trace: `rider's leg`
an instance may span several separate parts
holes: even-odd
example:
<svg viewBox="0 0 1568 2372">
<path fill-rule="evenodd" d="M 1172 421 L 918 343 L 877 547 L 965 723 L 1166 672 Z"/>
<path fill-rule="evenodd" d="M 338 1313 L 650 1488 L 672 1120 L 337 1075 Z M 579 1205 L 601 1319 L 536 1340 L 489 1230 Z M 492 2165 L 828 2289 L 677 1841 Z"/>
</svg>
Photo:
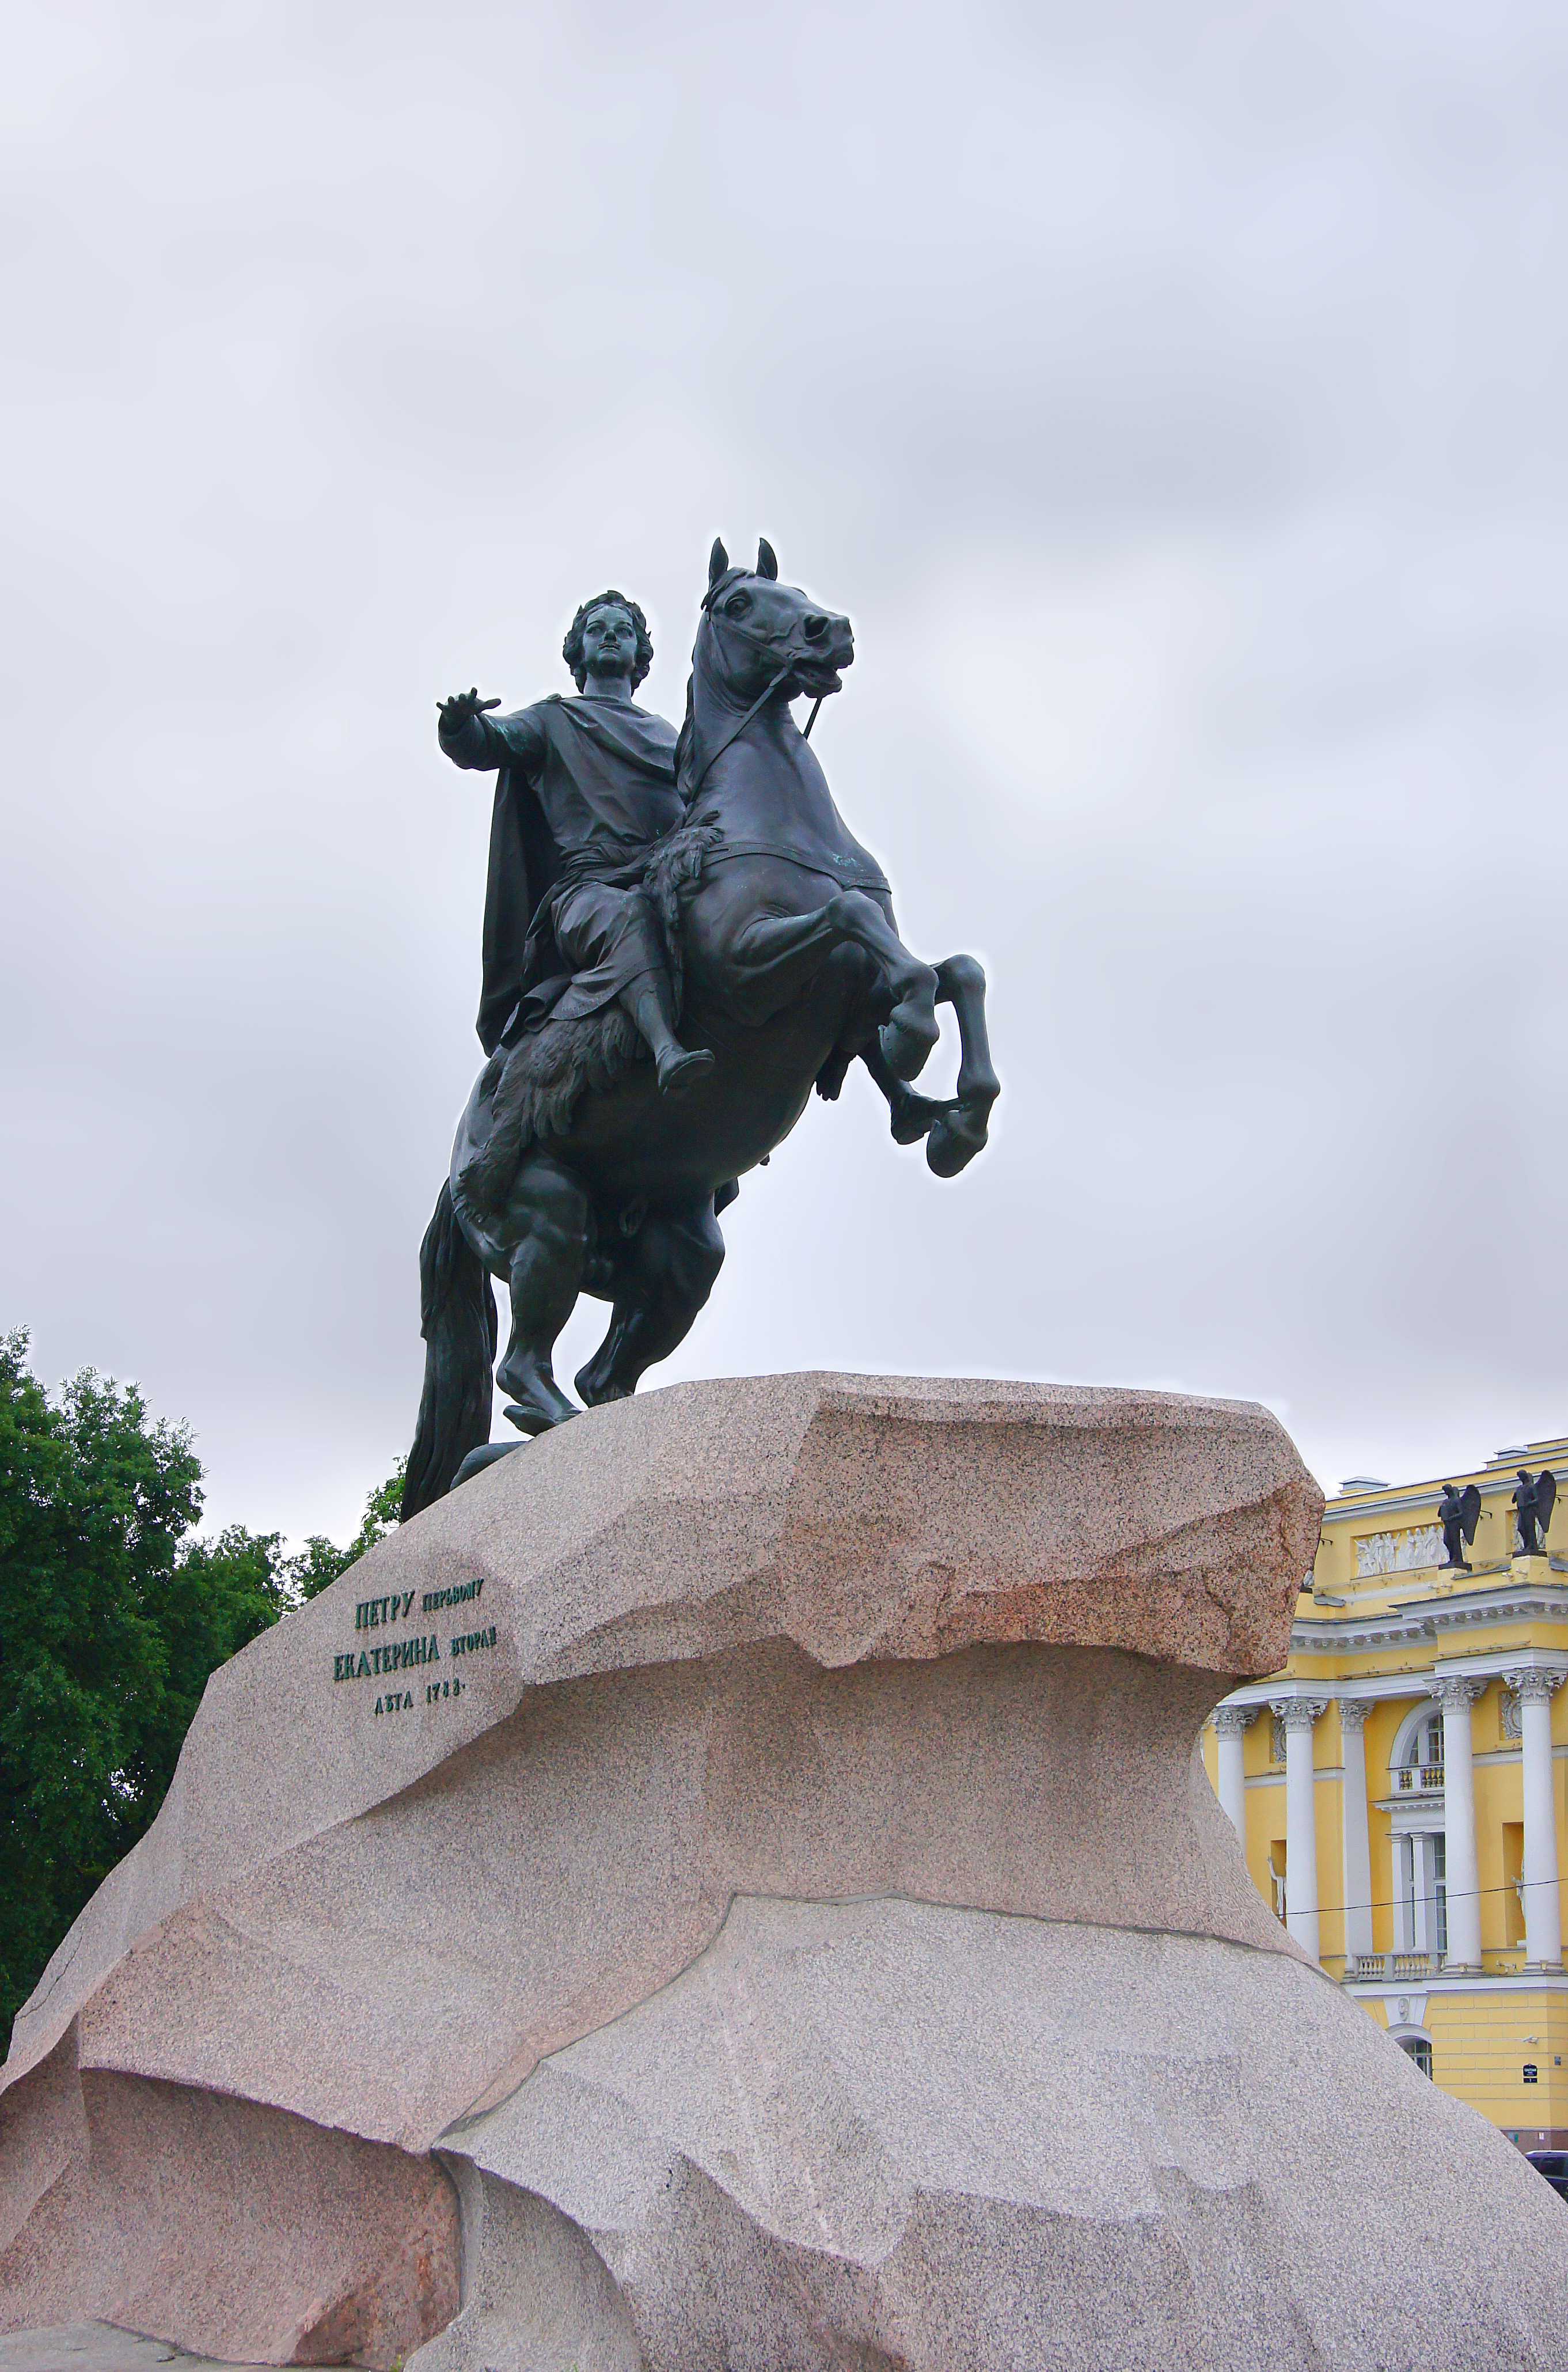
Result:
<svg viewBox="0 0 1568 2372">
<path fill-rule="evenodd" d="M 903 1079 L 916 1075 L 939 1037 L 935 1016 L 936 973 L 904 947 L 878 904 L 864 892 L 851 890 L 839 893 L 807 915 L 760 915 L 748 922 L 732 941 L 728 958 L 739 983 L 738 1005 L 748 1021 L 763 1022 L 788 1005 L 819 971 L 825 957 L 847 939 L 865 948 L 877 963 L 895 1002 L 883 1033 L 883 1050 L 891 1067 Z"/>
<path fill-rule="evenodd" d="M 619 1001 L 631 1017 L 655 1058 L 659 1088 L 665 1093 L 678 1093 L 713 1068 L 714 1057 L 708 1049 L 683 1049 L 675 1034 L 672 991 L 667 971 L 661 971 L 645 972 L 620 992 Z"/>
<path fill-rule="evenodd" d="M 669 1355 L 686 1334 L 707 1299 L 723 1262 L 725 1248 L 710 1198 L 705 1197 L 695 1207 L 679 1215 L 650 1213 L 635 1238 L 620 1253 L 618 1285 L 610 1326 L 599 1349 L 576 1378 L 577 1389 L 590 1406 L 630 1395 L 645 1368 Z"/>
<path fill-rule="evenodd" d="M 497 1381 L 515 1403 L 505 1413 L 525 1432 L 537 1433 L 577 1413 L 555 1382 L 552 1368 L 553 1346 L 577 1299 L 590 1231 L 590 1212 L 587 1195 L 571 1173 L 547 1155 L 535 1149 L 520 1165 L 503 1221 L 496 1228 L 510 1247 L 511 1334 L 506 1355 L 497 1371 Z"/>
<path fill-rule="evenodd" d="M 676 1035 L 675 1001 L 657 915 L 647 891 L 591 880 L 578 883 L 559 895 L 552 913 L 557 946 L 575 976 L 596 972 L 632 1019 L 656 1060 L 659 1087 L 665 1093 L 679 1092 L 712 1068 L 714 1057 L 707 1050 L 684 1050 Z"/>
</svg>

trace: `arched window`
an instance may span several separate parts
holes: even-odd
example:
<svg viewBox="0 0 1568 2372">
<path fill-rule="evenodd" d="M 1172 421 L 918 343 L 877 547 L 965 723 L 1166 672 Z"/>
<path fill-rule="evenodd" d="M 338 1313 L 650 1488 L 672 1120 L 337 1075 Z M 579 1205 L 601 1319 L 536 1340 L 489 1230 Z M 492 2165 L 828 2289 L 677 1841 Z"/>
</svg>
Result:
<svg viewBox="0 0 1568 2372">
<path fill-rule="evenodd" d="M 1433 2052 L 1430 2039 L 1423 2034 L 1411 2032 L 1394 2036 L 1400 2049 L 1411 2059 L 1422 2073 L 1431 2079 L 1433 2076 Z"/>
<path fill-rule="evenodd" d="M 1442 1713 L 1421 1707 L 1407 1717 L 1397 1737 L 1389 1762 L 1394 1793 L 1423 1794 L 1441 1793 L 1444 1785 L 1444 1749 Z"/>
</svg>

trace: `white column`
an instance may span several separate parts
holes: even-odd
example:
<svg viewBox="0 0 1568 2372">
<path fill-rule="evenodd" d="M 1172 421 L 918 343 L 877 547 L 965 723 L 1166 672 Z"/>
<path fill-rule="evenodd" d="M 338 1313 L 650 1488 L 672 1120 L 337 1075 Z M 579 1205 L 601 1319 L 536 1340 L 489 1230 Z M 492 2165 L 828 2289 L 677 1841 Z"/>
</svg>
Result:
<svg viewBox="0 0 1568 2372">
<path fill-rule="evenodd" d="M 1232 1822 L 1245 1850 L 1244 1732 L 1257 1717 L 1257 1705 L 1220 1705 L 1214 1715 L 1217 1746 L 1217 1796 L 1221 1807 Z"/>
<path fill-rule="evenodd" d="M 1446 1967 L 1479 1971 L 1481 1965 L 1480 1899 L 1475 1829 L 1471 1706 L 1483 1689 L 1484 1681 L 1466 1676 L 1446 1675 L 1435 1677 L 1431 1688 L 1443 1711 L 1447 1953 Z"/>
<path fill-rule="evenodd" d="M 1364 1729 L 1372 1701 L 1342 1698 L 1339 1702 L 1343 1770 L 1342 1828 L 1342 1899 L 1345 1908 L 1345 1948 L 1347 1963 L 1373 1952 L 1372 1892 Z"/>
<path fill-rule="evenodd" d="M 1327 1700 L 1291 1698 L 1275 1703 L 1272 1708 L 1284 1726 L 1286 1743 L 1286 1883 L 1288 1932 L 1315 1963 L 1319 1959 L 1319 1936 L 1313 1742 L 1314 1723 L 1325 1709 Z"/>
<path fill-rule="evenodd" d="M 1523 1787 L 1523 1895 L 1527 1929 L 1526 1965 L 1562 1969 L 1562 1938 L 1550 1699 L 1563 1675 L 1533 1668 L 1507 1674 L 1508 1683 L 1520 1699 Z"/>
</svg>

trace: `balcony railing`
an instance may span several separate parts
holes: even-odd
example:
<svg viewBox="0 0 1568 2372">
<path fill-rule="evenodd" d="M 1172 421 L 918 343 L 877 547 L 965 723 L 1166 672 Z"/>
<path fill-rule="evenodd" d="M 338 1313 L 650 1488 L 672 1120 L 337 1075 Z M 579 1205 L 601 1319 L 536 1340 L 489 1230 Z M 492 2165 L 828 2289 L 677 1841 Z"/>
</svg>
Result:
<svg viewBox="0 0 1568 2372">
<path fill-rule="evenodd" d="M 1344 1981 L 1350 1982 L 1404 1983 L 1437 1978 L 1442 1972 L 1442 1956 L 1434 1953 L 1389 1952 L 1346 1957 Z"/>
<path fill-rule="evenodd" d="M 1444 1765 L 1440 1762 L 1416 1766 L 1399 1767 L 1393 1774 L 1398 1792 L 1442 1792 L 1445 1785 Z"/>
</svg>

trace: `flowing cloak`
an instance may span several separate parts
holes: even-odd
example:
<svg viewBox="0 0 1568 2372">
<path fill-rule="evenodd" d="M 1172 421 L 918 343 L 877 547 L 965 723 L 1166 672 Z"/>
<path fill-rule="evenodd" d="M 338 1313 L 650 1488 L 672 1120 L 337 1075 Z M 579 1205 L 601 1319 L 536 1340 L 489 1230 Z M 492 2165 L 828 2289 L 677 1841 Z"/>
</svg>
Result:
<svg viewBox="0 0 1568 2372">
<path fill-rule="evenodd" d="M 554 941 L 549 909 L 558 890 L 581 881 L 638 880 L 654 843 L 683 820 L 685 809 L 675 785 L 676 731 L 667 721 L 627 702 L 550 697 L 510 715 L 476 717 L 441 745 L 457 763 L 480 770 L 499 769 L 492 822 L 482 945 L 482 989 L 477 1028 L 485 1052 L 492 1053 L 525 996 L 533 1018 L 548 1012 L 568 986 L 569 973 Z"/>
</svg>

